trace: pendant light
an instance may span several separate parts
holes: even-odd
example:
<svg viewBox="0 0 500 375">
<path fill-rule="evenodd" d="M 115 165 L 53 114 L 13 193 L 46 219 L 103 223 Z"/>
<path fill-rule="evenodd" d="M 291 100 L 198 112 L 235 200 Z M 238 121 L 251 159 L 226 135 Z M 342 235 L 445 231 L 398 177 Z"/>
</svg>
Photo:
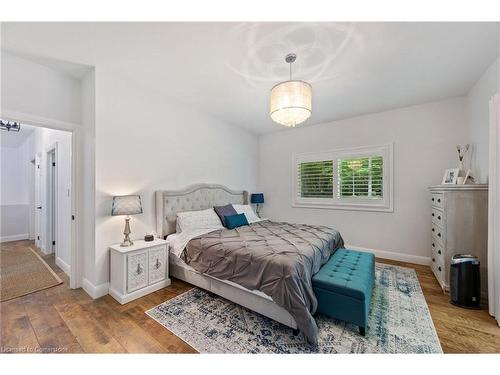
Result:
<svg viewBox="0 0 500 375">
<path fill-rule="evenodd" d="M 310 84 L 306 82 L 298 80 L 292 80 L 292 64 L 296 59 L 296 54 L 290 53 L 285 58 L 286 63 L 290 64 L 290 79 L 276 85 L 271 89 L 270 102 L 270 115 L 273 121 L 285 126 L 292 127 L 305 121 L 311 116 L 312 110 L 312 88 Z"/>
</svg>

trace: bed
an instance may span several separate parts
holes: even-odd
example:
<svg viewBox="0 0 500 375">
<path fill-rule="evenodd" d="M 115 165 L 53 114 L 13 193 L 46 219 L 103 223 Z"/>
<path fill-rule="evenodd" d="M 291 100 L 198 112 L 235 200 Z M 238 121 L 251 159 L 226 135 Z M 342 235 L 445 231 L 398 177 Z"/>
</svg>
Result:
<svg viewBox="0 0 500 375">
<path fill-rule="evenodd" d="M 308 342 L 313 343 L 318 329 L 311 314 L 316 310 L 316 300 L 309 286 L 311 272 L 317 272 L 320 266 L 325 263 L 336 248 L 343 246 L 342 238 L 338 232 L 330 228 L 301 225 L 305 228 L 296 228 L 297 224 L 263 222 L 253 223 L 239 231 L 219 230 L 186 240 L 186 245 L 182 256 L 178 251 L 169 255 L 170 275 L 218 295 L 279 322 L 294 329 L 301 329 Z M 275 288 L 246 289 L 243 285 L 251 287 L 251 283 L 230 281 L 224 274 L 225 266 L 211 267 L 205 273 L 202 262 L 193 262 L 210 255 L 214 244 L 226 250 L 226 246 L 234 246 L 235 241 L 245 246 L 236 246 L 235 250 L 242 251 L 234 257 L 232 252 L 227 261 L 224 257 L 218 258 L 227 262 L 252 256 L 254 249 L 247 249 L 246 241 L 258 236 L 265 245 L 255 249 L 259 251 L 273 250 L 271 255 L 283 258 L 283 264 L 288 262 L 287 257 L 292 256 L 301 268 L 291 276 L 275 277 L 274 270 L 269 271 L 268 267 L 264 267 L 267 274 L 266 286 L 269 282 L 275 283 L 274 278 L 281 288 L 278 295 Z M 176 219 L 179 212 L 209 209 L 215 206 L 222 206 L 228 204 L 248 204 L 248 193 L 244 191 L 233 191 L 222 185 L 198 184 L 183 190 L 173 191 L 156 191 L 157 233 L 162 237 L 182 237 L 182 234 L 176 235 Z M 280 232 L 284 238 L 279 240 L 282 246 L 292 241 L 285 236 L 294 236 L 303 244 L 298 251 L 287 251 L 280 251 L 274 255 L 274 247 L 267 245 L 273 232 Z M 332 232 L 328 233 L 328 245 L 318 245 L 315 237 L 325 236 L 325 228 Z M 262 270 L 257 268 L 251 269 L 250 266 L 258 266 L 259 259 L 247 263 L 249 271 L 259 274 Z M 217 259 L 208 259 L 205 264 L 221 264 Z M 309 235 L 309 239 L 296 236 L 295 231 Z M 211 251 L 203 251 L 203 243 L 211 242 L 212 246 L 206 247 Z M 295 280 L 295 290 L 290 289 L 289 280 Z M 284 303 L 284 299 L 294 301 L 294 303 Z M 235 238 L 235 233 L 239 233 L 242 238 Z M 247 280 L 253 276 L 247 272 Z M 265 233 L 272 233 L 267 238 Z M 296 310 L 302 310 L 299 315 Z"/>
</svg>

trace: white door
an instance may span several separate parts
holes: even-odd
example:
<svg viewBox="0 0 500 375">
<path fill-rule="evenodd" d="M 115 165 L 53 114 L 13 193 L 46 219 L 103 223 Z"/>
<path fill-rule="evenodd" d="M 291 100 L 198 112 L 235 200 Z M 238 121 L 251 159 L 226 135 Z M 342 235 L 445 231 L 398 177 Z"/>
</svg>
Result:
<svg viewBox="0 0 500 375">
<path fill-rule="evenodd" d="M 41 228 L 42 228 L 41 222 L 42 218 L 42 212 L 43 206 L 42 208 L 41 189 L 41 155 L 36 153 L 35 158 L 35 174 L 34 178 L 35 184 L 35 245 L 39 248 L 41 248 L 42 240 L 42 232 Z"/>
</svg>

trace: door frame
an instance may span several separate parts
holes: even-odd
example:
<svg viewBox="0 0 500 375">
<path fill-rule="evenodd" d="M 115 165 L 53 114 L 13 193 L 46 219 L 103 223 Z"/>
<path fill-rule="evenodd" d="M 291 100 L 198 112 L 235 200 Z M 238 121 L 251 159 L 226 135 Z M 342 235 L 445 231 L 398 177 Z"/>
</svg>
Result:
<svg viewBox="0 0 500 375">
<path fill-rule="evenodd" d="M 34 220 L 34 227 L 35 245 L 41 249 L 43 248 L 42 243 L 43 243 L 42 238 L 42 211 L 43 207 L 42 192 L 41 164 L 42 156 L 41 152 L 39 152 L 34 155 L 35 159 L 35 173 L 33 177 L 33 184 L 35 185 L 34 200 L 33 204 L 34 210 L 33 215 L 35 215 Z"/>
<path fill-rule="evenodd" d="M 82 287 L 82 281 L 84 262 L 84 258 L 82 253 L 83 249 L 78 246 L 78 239 L 79 235 L 77 223 L 78 219 L 83 220 L 82 216 L 77 210 L 77 202 L 80 202 L 80 195 L 84 192 L 80 192 L 78 176 L 75 169 L 80 165 L 81 153 L 78 147 L 82 134 L 81 124 L 51 119 L 33 115 L 17 111 L 2 109 L 1 117 L 6 120 L 19 122 L 38 127 L 67 131 L 72 133 L 71 172 L 71 214 L 73 218 L 71 222 L 71 249 L 70 272 L 69 278 L 70 280 L 70 288 L 74 289 Z"/>
<path fill-rule="evenodd" d="M 47 174 L 46 179 L 46 205 L 47 209 L 46 211 L 47 215 L 45 231 L 46 233 L 45 238 L 48 240 L 46 244 L 47 250 L 50 249 L 49 253 L 55 253 L 55 259 L 58 258 L 57 244 L 58 232 L 57 220 L 58 204 L 57 190 L 58 184 L 58 143 L 56 142 L 45 149 Z M 50 156 L 53 152 L 54 156 L 55 167 L 51 166 L 52 161 Z M 55 245 L 52 245 L 51 241 L 56 241 Z M 51 236 L 53 232 L 55 236 Z M 52 195 L 52 194 L 54 194 L 54 199 Z"/>
</svg>

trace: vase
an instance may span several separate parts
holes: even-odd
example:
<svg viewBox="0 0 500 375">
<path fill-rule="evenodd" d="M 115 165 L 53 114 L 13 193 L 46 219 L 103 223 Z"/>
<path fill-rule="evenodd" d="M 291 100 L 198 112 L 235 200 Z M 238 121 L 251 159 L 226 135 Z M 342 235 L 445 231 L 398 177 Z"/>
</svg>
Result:
<svg viewBox="0 0 500 375">
<path fill-rule="evenodd" d="M 458 176 L 461 177 L 465 177 L 465 171 L 463 161 L 459 160 L 458 168 L 459 170 Z"/>
</svg>

